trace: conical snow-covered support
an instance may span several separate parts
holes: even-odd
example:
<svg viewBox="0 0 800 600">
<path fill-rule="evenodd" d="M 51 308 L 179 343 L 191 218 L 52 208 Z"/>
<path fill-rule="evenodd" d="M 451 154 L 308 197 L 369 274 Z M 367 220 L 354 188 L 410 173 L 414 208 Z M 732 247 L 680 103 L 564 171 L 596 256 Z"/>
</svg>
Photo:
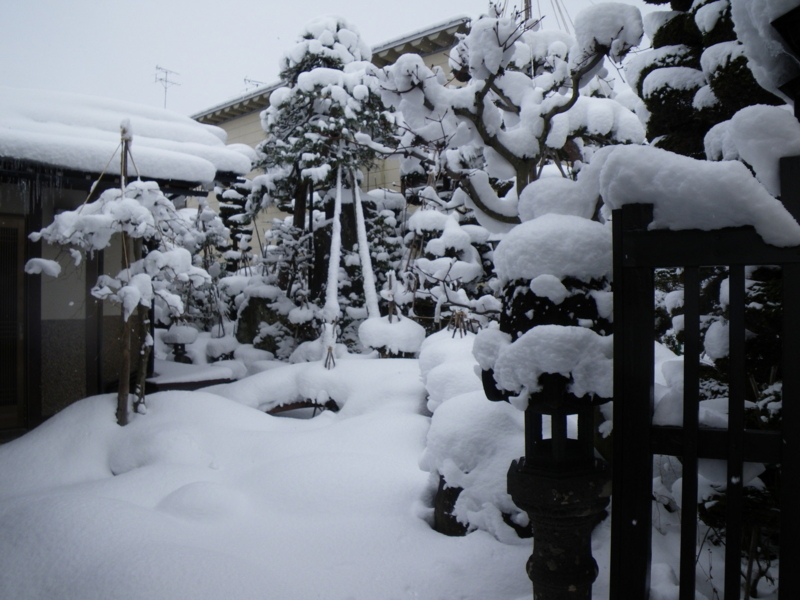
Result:
<svg viewBox="0 0 800 600">
<path fill-rule="evenodd" d="M 329 261 L 325 303 L 323 307 L 322 314 L 325 321 L 322 337 L 325 368 L 332 369 L 335 365 L 336 325 L 340 316 L 341 311 L 338 299 L 339 268 L 341 256 L 341 221 L 342 195 L 341 166 L 337 171 L 337 177 Z"/>
</svg>

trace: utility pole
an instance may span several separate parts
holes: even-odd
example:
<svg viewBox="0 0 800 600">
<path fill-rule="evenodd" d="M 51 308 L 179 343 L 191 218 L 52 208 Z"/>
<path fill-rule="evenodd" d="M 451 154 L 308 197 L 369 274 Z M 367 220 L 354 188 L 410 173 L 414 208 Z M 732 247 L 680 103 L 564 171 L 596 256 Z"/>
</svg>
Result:
<svg viewBox="0 0 800 600">
<path fill-rule="evenodd" d="M 524 0 L 524 22 L 528 22 L 531 20 L 532 16 L 531 0 Z"/>
<path fill-rule="evenodd" d="M 170 76 L 176 76 L 181 74 L 156 65 L 155 82 L 163 84 L 164 90 L 164 109 L 167 105 L 167 92 L 168 88 L 174 85 L 180 85 L 179 83 L 170 80 Z"/>
</svg>

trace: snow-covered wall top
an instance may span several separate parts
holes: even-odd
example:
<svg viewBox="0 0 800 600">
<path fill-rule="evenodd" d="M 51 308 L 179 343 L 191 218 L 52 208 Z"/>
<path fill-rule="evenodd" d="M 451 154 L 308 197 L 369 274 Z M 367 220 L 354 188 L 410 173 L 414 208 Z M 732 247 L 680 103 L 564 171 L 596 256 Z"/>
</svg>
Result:
<svg viewBox="0 0 800 600">
<path fill-rule="evenodd" d="M 239 148 L 225 146 L 226 133 L 220 128 L 201 124 L 185 116 L 163 109 L 123 101 L 59 92 L 0 87 L 0 157 L 28 160 L 59 167 L 92 173 L 101 173 L 108 163 L 107 173 L 119 174 L 120 123 L 128 118 L 133 132 L 131 152 L 140 176 L 149 178 L 204 183 L 212 182 L 217 172 L 229 172 L 243 175 L 250 171 L 252 161 Z M 130 165 L 131 175 L 136 170 Z"/>
<path fill-rule="evenodd" d="M 601 196 L 607 208 L 612 210 L 631 203 L 649 203 L 654 205 L 654 219 L 649 228 L 674 230 L 691 229 L 710 230 L 751 225 L 767 243 L 781 247 L 800 246 L 800 226 L 779 200 L 769 194 L 743 163 L 733 160 L 715 162 L 698 160 L 649 146 L 616 146 L 602 149 L 595 154 L 591 163 L 580 173 L 579 180 L 591 197 Z"/>
</svg>

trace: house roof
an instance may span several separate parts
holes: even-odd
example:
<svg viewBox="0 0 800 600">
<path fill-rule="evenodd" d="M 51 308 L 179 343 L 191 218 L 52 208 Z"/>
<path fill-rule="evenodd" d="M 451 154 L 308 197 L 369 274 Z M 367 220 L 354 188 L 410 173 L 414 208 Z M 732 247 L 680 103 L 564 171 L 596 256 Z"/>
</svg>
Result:
<svg viewBox="0 0 800 600">
<path fill-rule="evenodd" d="M 459 16 L 375 46 L 372 50 L 372 63 L 381 68 L 393 63 L 403 54 L 414 53 L 424 56 L 451 48 L 457 43 L 456 33 L 466 32 L 471 19 L 465 16 Z M 282 81 L 277 81 L 258 88 L 245 94 L 235 97 L 192 116 L 192 118 L 202 123 L 216 125 L 243 115 L 263 110 L 269 106 L 269 97 L 274 90 L 284 85 Z"/>
<path fill-rule="evenodd" d="M 130 172 L 152 179 L 205 183 L 213 181 L 217 173 L 247 174 L 251 167 L 252 150 L 242 145 L 225 146 L 226 133 L 219 128 L 199 123 L 188 117 L 163 109 L 128 102 L 69 93 L 0 87 L 0 158 L 28 161 L 44 165 L 89 173 L 119 174 L 120 126 L 123 120 L 128 120 L 133 133 L 131 152 L 135 165 Z"/>
</svg>

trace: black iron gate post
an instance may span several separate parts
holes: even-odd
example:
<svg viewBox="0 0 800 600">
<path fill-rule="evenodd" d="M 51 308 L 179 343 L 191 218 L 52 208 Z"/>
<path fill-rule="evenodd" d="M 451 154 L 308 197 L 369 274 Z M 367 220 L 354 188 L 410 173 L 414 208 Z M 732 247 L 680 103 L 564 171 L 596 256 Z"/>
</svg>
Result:
<svg viewBox="0 0 800 600">
<path fill-rule="evenodd" d="M 646 268 L 631 269 L 624 278 L 617 275 L 624 262 L 623 231 L 645 230 L 652 219 L 652 205 L 632 205 L 615 212 L 613 223 L 614 287 L 615 300 L 614 309 L 615 342 L 614 347 L 614 422 L 612 536 L 610 567 L 612 598 L 639 598 L 642 590 L 649 588 L 652 527 L 650 521 L 652 474 L 652 458 L 642 450 L 650 447 L 650 426 L 653 404 L 653 365 L 654 355 L 651 329 L 637 327 L 637 323 L 654 323 L 653 270 Z M 638 552 L 620 552 L 619 544 L 636 547 Z"/>
</svg>

